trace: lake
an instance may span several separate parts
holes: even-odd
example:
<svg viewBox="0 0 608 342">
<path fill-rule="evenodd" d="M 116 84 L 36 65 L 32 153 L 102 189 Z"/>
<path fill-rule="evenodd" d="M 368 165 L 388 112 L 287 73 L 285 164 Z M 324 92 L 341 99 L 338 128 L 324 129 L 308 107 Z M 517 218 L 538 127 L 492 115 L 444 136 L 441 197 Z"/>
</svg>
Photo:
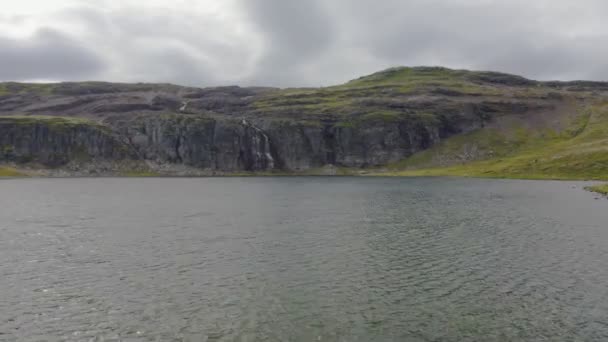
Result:
<svg viewBox="0 0 608 342">
<path fill-rule="evenodd" d="M 0 341 L 462 341 L 608 341 L 608 201 L 583 190 L 582 182 L 493 180 L 438 178 L 383 178 L 279 177 L 275 178 L 17 179 L 0 180 Z"/>
</svg>

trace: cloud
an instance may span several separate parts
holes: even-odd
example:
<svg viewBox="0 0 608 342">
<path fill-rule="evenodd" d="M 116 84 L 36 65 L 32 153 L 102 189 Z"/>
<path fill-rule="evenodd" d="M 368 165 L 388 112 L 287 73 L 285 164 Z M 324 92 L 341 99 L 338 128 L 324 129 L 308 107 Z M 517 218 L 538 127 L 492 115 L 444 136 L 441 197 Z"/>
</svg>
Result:
<svg viewBox="0 0 608 342">
<path fill-rule="evenodd" d="M 42 28 L 33 35 L 23 39 L 4 37 L 0 37 L 0 79 L 7 80 L 58 79 L 63 79 L 67 80 L 94 77 L 104 70 L 105 66 L 101 58 L 92 51 L 84 47 L 78 42 L 59 32 L 49 28 Z"/>
<path fill-rule="evenodd" d="M 608 3 L 602 0 L 579 0 L 575 2 L 564 0 L 331 0 L 292 1 L 288 0 L 151 0 L 146 2 L 127 0 L 119 2 L 103 0 L 58 1 L 56 6 L 36 7 L 33 0 L 22 0 L 23 6 L 13 8 L 7 3 L 0 18 L 0 29 L 15 34 L 0 36 L 0 79 L 50 79 L 73 80 L 94 78 L 110 81 L 135 82 L 167 82 L 199 86 L 234 84 L 280 86 L 310 86 L 335 84 L 391 66 L 402 65 L 442 65 L 447 67 L 503 71 L 539 79 L 581 79 L 608 80 L 608 64 L 604 57 L 608 52 L 608 30 L 603 15 L 608 9 Z M 16 36 L 16 33 L 33 31 L 30 36 Z"/>
<path fill-rule="evenodd" d="M 254 72 L 250 79 L 263 83 L 271 84 L 295 85 L 298 79 L 301 83 L 306 83 L 307 73 L 307 66 L 317 61 L 328 49 L 332 43 L 335 30 L 332 26 L 332 19 L 325 9 L 321 0 L 298 1 L 270 0 L 242 0 L 242 5 L 252 28 L 262 39 L 263 52 L 259 58 Z"/>
<path fill-rule="evenodd" d="M 507 2 L 486 0 L 455 1 L 421 0 L 395 1 L 391 0 L 383 1 L 383 6 L 369 6 L 369 1 L 357 0 L 336 0 L 334 11 L 342 10 L 347 12 L 342 28 L 346 35 L 345 44 L 358 46 L 368 51 L 381 63 L 393 65 L 441 65 L 450 67 L 504 71 L 541 79 L 572 78 L 586 77 L 596 79 L 608 79 L 608 73 L 597 74 L 605 64 L 601 57 L 606 53 L 606 28 L 596 29 L 598 15 L 591 13 L 583 3 L 590 5 L 595 1 L 582 1 L 580 6 L 572 8 L 571 3 L 558 1 L 548 2 L 541 0 L 532 5 L 516 0 Z M 579 21 L 572 21 L 573 15 L 579 15 Z M 571 16 L 565 16 L 566 9 L 570 11 Z"/>
<path fill-rule="evenodd" d="M 208 86 L 220 83 L 240 81 L 247 72 L 252 57 L 251 48 L 246 38 L 216 15 L 193 12 L 179 8 L 142 8 L 130 6 L 116 9 L 100 8 L 89 6 L 67 9 L 60 14 L 88 41 L 93 43 L 111 61 L 110 68 L 105 76 L 106 80 L 129 82 L 169 82 L 197 86 Z"/>
</svg>

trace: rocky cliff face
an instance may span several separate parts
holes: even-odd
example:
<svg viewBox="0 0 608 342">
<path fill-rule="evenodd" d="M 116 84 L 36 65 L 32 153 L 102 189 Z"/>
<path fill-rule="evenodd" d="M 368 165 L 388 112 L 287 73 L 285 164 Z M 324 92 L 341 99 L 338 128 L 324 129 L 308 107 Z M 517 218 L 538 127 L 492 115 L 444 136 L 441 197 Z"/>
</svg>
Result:
<svg viewBox="0 0 608 342">
<path fill-rule="evenodd" d="M 589 100 L 591 90 L 603 92 L 606 84 L 568 83 L 541 83 L 505 74 L 472 72 L 437 68 L 401 68 L 389 70 L 353 81 L 341 86 L 316 89 L 288 89 L 223 87 L 202 89 L 163 85 L 92 83 L 71 83 L 40 85 L 5 83 L 0 85 L 0 163 L 34 164 L 57 168 L 72 162 L 97 162 L 134 161 L 151 168 L 162 166 L 185 166 L 193 169 L 228 172 L 249 171 L 304 171 L 331 165 L 338 167 L 359 168 L 377 167 L 398 161 L 437 144 L 445 138 L 479 129 L 505 116 L 534 117 L 535 113 L 558 112 L 566 106 Z"/>
<path fill-rule="evenodd" d="M 53 167 L 64 165 L 71 161 L 89 161 L 95 159 L 118 160 L 132 157 L 127 148 L 112 133 L 108 128 L 87 121 L 61 118 L 13 117 L 0 118 L 0 162 L 12 162 L 21 164 L 34 162 Z"/>
<path fill-rule="evenodd" d="M 266 131 L 274 148 L 278 165 L 290 170 L 303 170 L 331 165 L 355 168 L 360 168 L 384 165 L 401 159 L 438 142 L 445 131 L 438 125 L 434 124 L 410 126 L 405 122 L 383 122 L 370 122 L 364 125 L 340 122 L 311 125 L 289 122 L 274 122 L 267 125 Z"/>
<path fill-rule="evenodd" d="M 359 168 L 383 165 L 401 159 L 438 142 L 443 134 L 442 128 L 432 124 L 411 127 L 404 123 L 375 122 L 362 127 L 339 124 L 313 125 L 280 121 L 265 123 L 262 129 L 246 119 L 234 120 L 219 120 L 188 115 L 141 116 L 128 122 L 115 122 L 111 125 L 103 126 L 91 121 L 72 122 L 73 119 L 36 117 L 5 117 L 0 120 L 0 162 L 30 163 L 34 162 L 51 167 L 61 166 L 71 161 L 109 160 L 126 159 L 149 161 L 159 164 L 182 164 L 200 169 L 226 171 L 300 171 L 330 165 Z"/>
<path fill-rule="evenodd" d="M 140 117 L 127 123 L 117 123 L 116 128 L 141 159 L 153 161 L 157 163 L 167 163 L 183 164 L 198 168 L 225 171 L 252 171 L 271 170 L 277 167 L 275 163 L 276 154 L 272 150 L 273 146 L 267 134 L 245 120 L 218 120 L 190 115 L 168 115 Z"/>
</svg>

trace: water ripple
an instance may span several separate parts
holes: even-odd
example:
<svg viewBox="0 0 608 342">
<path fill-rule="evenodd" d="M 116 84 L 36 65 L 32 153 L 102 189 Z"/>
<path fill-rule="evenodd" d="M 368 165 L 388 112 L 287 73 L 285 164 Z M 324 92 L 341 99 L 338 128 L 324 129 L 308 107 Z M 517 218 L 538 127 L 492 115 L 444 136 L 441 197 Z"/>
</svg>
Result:
<svg viewBox="0 0 608 342">
<path fill-rule="evenodd" d="M 208 179 L 104 179 L 15 180 L 0 182 L 0 319 L 0 341 L 493 341 L 608 341 L 608 239 L 606 203 L 566 182 L 552 182 L 428 179 L 295 178 Z"/>
</svg>

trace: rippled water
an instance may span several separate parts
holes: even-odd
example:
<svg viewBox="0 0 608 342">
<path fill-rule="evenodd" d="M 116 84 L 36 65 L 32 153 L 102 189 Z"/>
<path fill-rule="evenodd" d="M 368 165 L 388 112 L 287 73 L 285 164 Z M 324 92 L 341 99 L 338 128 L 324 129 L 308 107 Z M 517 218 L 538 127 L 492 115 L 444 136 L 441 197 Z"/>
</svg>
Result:
<svg viewBox="0 0 608 342">
<path fill-rule="evenodd" d="M 608 341 L 608 202 L 582 190 L 582 183 L 449 179 L 314 178 L 206 178 L 200 179 L 41 179 L 0 181 L 0 341 L 149 341 Z"/>
</svg>

